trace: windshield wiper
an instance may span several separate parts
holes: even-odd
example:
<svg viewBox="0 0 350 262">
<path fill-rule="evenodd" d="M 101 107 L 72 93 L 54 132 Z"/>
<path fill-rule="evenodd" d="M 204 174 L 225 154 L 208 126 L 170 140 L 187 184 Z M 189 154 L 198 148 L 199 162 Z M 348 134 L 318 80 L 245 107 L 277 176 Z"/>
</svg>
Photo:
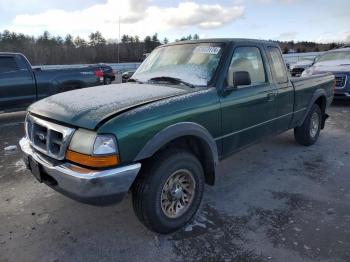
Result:
<svg viewBox="0 0 350 262">
<path fill-rule="evenodd" d="M 142 84 L 143 84 L 145 83 L 139 80 L 134 78 L 131 78 L 126 81 L 128 82 L 132 82 Z"/>
<path fill-rule="evenodd" d="M 166 76 L 162 76 L 158 77 L 154 77 L 148 80 L 151 81 L 162 81 L 178 84 L 183 84 L 192 88 L 193 88 L 196 86 L 192 84 L 182 80 L 178 78 Z"/>
</svg>

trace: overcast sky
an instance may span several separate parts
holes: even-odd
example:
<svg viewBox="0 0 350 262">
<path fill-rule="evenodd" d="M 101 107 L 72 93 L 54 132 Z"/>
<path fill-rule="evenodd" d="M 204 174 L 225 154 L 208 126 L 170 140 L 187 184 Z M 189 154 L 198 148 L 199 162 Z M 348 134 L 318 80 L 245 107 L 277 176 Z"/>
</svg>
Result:
<svg viewBox="0 0 350 262">
<path fill-rule="evenodd" d="M 238 37 L 283 40 L 305 40 L 321 42 L 340 41 L 350 42 L 350 0 L 219 0 L 215 1 L 203 0 L 95 0 L 28 0 L 10 1 L 0 0 L 0 31 L 7 30 L 38 36 L 45 30 L 55 35 L 64 36 L 69 33 L 75 36 L 79 35 L 86 38 L 90 32 L 100 30 L 106 38 L 113 39 L 118 38 L 118 17 L 120 17 L 121 25 L 121 34 L 138 35 L 142 37 L 158 33 L 160 39 L 167 37 L 171 40 L 190 34 L 198 33 L 201 38 L 216 37 Z"/>
</svg>

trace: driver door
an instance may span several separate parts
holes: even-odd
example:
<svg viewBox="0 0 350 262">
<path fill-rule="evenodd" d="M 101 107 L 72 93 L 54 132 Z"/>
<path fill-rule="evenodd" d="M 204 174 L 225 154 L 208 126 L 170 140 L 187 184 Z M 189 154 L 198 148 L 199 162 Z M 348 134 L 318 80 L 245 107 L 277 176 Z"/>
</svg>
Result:
<svg viewBox="0 0 350 262">
<path fill-rule="evenodd" d="M 230 65 L 229 73 L 237 71 L 244 71 L 249 73 L 251 81 L 250 85 L 233 87 L 228 87 L 223 97 L 221 97 L 222 119 L 222 136 L 223 156 L 228 155 L 239 149 L 260 139 L 265 136 L 274 132 L 275 103 L 276 89 L 274 85 L 270 83 L 266 69 L 267 67 L 265 54 L 258 46 L 241 46 L 236 47 Z M 228 74 L 228 84 L 232 77 Z"/>
<path fill-rule="evenodd" d="M 0 110 L 11 110 L 22 109 L 26 107 L 32 103 L 36 100 L 36 91 L 35 84 L 32 73 L 26 68 L 21 68 L 16 61 L 15 57 L 11 56 L 0 56 Z"/>
</svg>

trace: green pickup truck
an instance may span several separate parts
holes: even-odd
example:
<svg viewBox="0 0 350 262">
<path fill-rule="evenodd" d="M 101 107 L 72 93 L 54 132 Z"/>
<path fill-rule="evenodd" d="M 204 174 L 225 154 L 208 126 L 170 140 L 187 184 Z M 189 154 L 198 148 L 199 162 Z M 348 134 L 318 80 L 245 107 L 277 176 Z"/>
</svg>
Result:
<svg viewBox="0 0 350 262">
<path fill-rule="evenodd" d="M 69 197 L 85 203 L 104 205 L 118 202 L 131 190 L 135 214 L 150 229 L 160 233 L 173 232 L 191 220 L 200 205 L 205 184 L 214 185 L 217 165 L 220 160 L 268 136 L 275 135 L 293 128 L 296 141 L 302 145 L 309 146 L 315 143 L 327 117 L 326 110 L 332 101 L 335 83 L 333 75 L 326 74 L 290 80 L 277 43 L 243 39 L 210 39 L 169 44 L 156 48 L 141 65 L 128 83 L 95 87 L 58 94 L 37 102 L 29 107 L 25 123 L 26 135 L 20 142 L 27 166 L 38 180 Z"/>
</svg>

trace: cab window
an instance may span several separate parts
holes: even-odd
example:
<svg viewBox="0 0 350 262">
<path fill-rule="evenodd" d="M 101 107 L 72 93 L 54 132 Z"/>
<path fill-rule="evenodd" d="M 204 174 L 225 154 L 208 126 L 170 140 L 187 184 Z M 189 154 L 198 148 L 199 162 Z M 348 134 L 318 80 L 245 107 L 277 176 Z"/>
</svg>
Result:
<svg viewBox="0 0 350 262">
<path fill-rule="evenodd" d="M 16 62 L 14 58 L 12 57 L 7 57 L 3 56 L 2 58 L 0 55 L 0 73 L 7 73 L 15 71 L 18 71 L 18 67 Z"/>
<path fill-rule="evenodd" d="M 251 81 L 251 85 L 258 85 L 266 82 L 266 78 L 263 60 L 261 54 L 260 50 L 256 47 L 239 47 L 236 48 L 231 61 L 229 69 L 229 77 L 233 76 L 233 72 L 244 71 L 249 73 Z"/>
</svg>

